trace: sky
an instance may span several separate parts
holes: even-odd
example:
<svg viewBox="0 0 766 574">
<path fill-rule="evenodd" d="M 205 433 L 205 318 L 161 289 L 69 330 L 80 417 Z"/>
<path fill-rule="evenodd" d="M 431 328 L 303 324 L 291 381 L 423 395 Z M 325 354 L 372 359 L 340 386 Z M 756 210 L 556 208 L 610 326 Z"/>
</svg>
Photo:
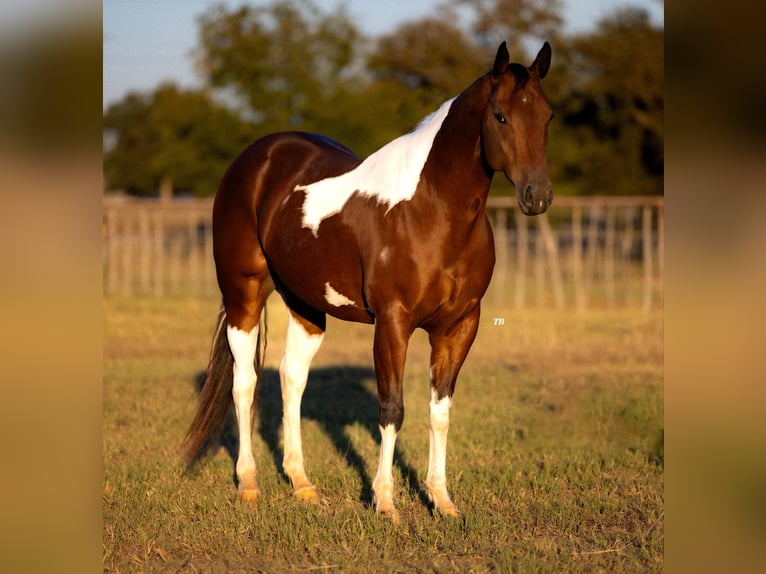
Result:
<svg viewBox="0 0 766 574">
<path fill-rule="evenodd" d="M 197 43 L 197 18 L 216 2 L 232 7 L 247 3 L 240 0 L 133 0 L 103 0 L 103 93 L 104 107 L 122 98 L 130 91 L 149 92 L 165 81 L 171 81 L 183 87 L 197 87 L 201 83 L 194 71 L 193 52 Z M 371 37 L 391 32 L 402 22 L 421 18 L 431 13 L 444 0 L 344 0 L 347 12 L 364 33 Z M 664 6 L 662 0 L 562 0 L 566 32 L 584 32 L 592 29 L 598 21 L 620 7 L 631 6 L 642 8 L 648 12 L 653 23 L 664 25 Z M 312 0 L 324 11 L 332 11 L 342 0 Z M 268 0 L 250 2 L 250 4 L 269 4 Z"/>
</svg>

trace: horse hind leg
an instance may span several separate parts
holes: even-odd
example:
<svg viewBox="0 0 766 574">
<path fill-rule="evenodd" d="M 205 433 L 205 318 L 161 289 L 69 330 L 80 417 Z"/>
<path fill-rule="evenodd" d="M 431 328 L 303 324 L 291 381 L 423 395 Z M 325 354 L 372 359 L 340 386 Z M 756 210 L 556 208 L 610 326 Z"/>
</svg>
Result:
<svg viewBox="0 0 766 574">
<path fill-rule="evenodd" d="M 294 495 L 297 499 L 315 502 L 320 499 L 315 487 L 308 479 L 304 467 L 301 432 L 301 408 L 302 396 L 306 386 L 310 365 L 323 340 L 325 327 L 325 315 L 318 312 L 309 319 L 291 310 L 289 314 L 285 352 L 280 364 L 279 370 L 284 413 L 283 419 L 284 445 L 283 468 L 292 485 Z"/>
<path fill-rule="evenodd" d="M 227 336 L 230 349 L 234 359 L 232 392 L 237 420 L 239 440 L 239 447 L 236 465 L 236 473 L 238 481 L 237 499 L 242 502 L 254 504 L 261 492 L 257 484 L 255 461 L 253 456 L 251 440 L 253 417 L 252 408 L 257 380 L 255 361 L 258 341 L 259 327 L 257 321 L 251 329 L 244 329 L 228 324 L 227 329 Z"/>
<path fill-rule="evenodd" d="M 257 354 L 259 339 L 259 322 L 264 305 L 273 287 L 268 275 L 246 277 L 238 276 L 237 280 L 223 281 L 224 305 L 227 316 L 227 338 L 234 362 L 233 371 L 232 395 L 238 425 L 239 445 L 236 466 L 236 474 L 238 483 L 237 498 L 240 502 L 254 504 L 261 493 L 256 480 L 256 467 L 252 449 L 252 436 L 254 416 L 254 399 L 257 382 Z"/>
</svg>

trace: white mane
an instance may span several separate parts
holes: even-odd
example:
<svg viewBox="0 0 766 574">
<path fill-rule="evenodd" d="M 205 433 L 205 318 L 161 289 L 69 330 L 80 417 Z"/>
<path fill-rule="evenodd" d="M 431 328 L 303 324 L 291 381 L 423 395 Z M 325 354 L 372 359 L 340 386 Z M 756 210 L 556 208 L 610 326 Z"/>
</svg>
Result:
<svg viewBox="0 0 766 574">
<path fill-rule="evenodd" d="M 297 185 L 293 190 L 305 192 L 302 225 L 311 229 L 317 235 L 320 224 L 325 219 L 341 211 L 352 194 L 357 193 L 364 196 L 377 198 L 378 203 L 385 204 L 389 210 L 399 202 L 411 199 L 414 194 L 435 137 L 449 111 L 453 98 L 445 103 L 437 110 L 422 120 L 416 129 L 390 142 L 369 156 L 356 168 L 339 176 L 327 178 L 307 185 Z"/>
</svg>

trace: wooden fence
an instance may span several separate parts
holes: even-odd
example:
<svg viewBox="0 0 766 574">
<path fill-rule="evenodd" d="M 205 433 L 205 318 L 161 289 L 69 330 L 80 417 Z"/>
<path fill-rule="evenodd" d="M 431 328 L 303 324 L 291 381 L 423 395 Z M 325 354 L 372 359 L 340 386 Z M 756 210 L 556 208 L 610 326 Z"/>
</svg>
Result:
<svg viewBox="0 0 766 574">
<path fill-rule="evenodd" d="M 646 310 L 662 304 L 664 268 L 664 199 L 656 196 L 633 196 L 629 197 L 558 197 L 545 215 L 529 218 L 520 213 L 513 197 L 489 198 L 488 213 L 494 227 L 497 262 L 488 297 L 496 304 L 516 307 L 595 308 L 639 307 Z M 183 200 L 168 202 L 106 198 L 104 202 L 104 296 L 142 296 L 215 295 L 217 291 L 212 255 L 211 214 L 212 200 Z"/>
</svg>

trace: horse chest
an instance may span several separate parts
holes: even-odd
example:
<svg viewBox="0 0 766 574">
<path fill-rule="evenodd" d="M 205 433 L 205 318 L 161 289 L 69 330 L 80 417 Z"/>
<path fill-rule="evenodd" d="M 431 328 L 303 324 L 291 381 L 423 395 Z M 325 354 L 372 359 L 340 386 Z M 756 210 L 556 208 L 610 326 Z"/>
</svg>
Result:
<svg viewBox="0 0 766 574">
<path fill-rule="evenodd" d="M 375 245 L 377 249 L 368 249 L 364 259 L 363 272 L 365 281 L 364 290 L 368 301 L 376 312 L 390 305 L 399 305 L 410 310 L 416 325 L 434 322 L 441 323 L 454 321 L 476 305 L 486 291 L 494 263 L 494 252 L 491 236 L 471 237 L 469 241 L 449 242 L 447 237 L 434 234 L 425 239 L 418 237 Z"/>
</svg>

